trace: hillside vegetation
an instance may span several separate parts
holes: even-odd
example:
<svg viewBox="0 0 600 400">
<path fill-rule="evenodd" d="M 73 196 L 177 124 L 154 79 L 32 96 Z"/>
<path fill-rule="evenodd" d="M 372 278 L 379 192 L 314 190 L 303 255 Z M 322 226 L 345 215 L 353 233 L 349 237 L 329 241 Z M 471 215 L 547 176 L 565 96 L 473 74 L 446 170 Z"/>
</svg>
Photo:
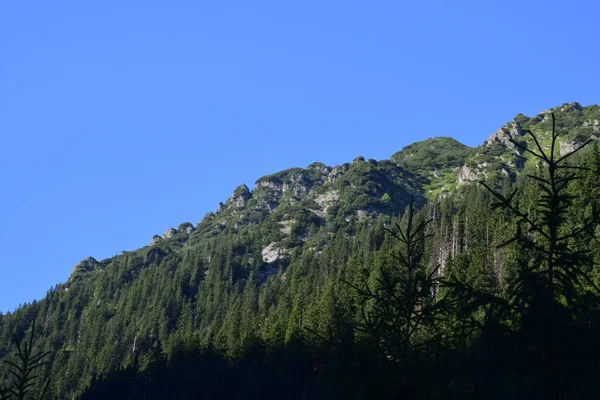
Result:
<svg viewBox="0 0 600 400">
<path fill-rule="evenodd" d="M 536 304 L 545 294 L 534 290 L 545 285 L 523 276 L 538 276 L 545 262 L 538 248 L 526 247 L 532 241 L 544 247 L 544 237 L 527 223 L 554 221 L 541 207 L 545 202 L 538 177 L 545 177 L 549 167 L 525 149 L 538 151 L 533 132 L 543 150 L 551 154 L 553 114 L 559 139 L 554 149 L 558 159 L 600 134 L 600 106 L 563 105 L 530 118 L 520 114 L 474 149 L 446 136 L 408 145 L 385 161 L 358 157 L 348 164 L 329 166 L 316 162 L 304 168 L 294 168 L 259 178 L 251 190 L 244 184 L 196 225 L 187 222 L 151 239 L 148 246 L 104 260 L 86 259 L 74 267 L 68 281 L 51 288 L 44 299 L 0 316 L 0 358 L 13 354 L 12 335 L 23 337 L 35 320 L 40 351 L 50 353 L 40 380 L 50 379 L 47 398 L 131 398 L 140 399 L 189 398 L 357 399 L 394 398 L 568 398 L 593 396 L 597 374 L 592 356 L 597 355 L 598 313 L 596 286 L 600 277 L 600 247 L 595 235 L 597 206 L 600 199 L 600 155 L 595 141 L 569 157 L 568 164 L 586 168 L 569 171 L 560 200 L 566 218 L 557 223 L 562 263 L 579 266 L 567 293 L 552 294 L 551 303 Z M 549 304 L 561 311 L 552 311 L 544 322 L 522 309 L 543 309 Z M 523 215 L 514 214 L 508 204 L 517 204 Z M 544 345 L 560 336 L 563 343 Z M 548 325 L 554 336 L 546 336 Z"/>
</svg>

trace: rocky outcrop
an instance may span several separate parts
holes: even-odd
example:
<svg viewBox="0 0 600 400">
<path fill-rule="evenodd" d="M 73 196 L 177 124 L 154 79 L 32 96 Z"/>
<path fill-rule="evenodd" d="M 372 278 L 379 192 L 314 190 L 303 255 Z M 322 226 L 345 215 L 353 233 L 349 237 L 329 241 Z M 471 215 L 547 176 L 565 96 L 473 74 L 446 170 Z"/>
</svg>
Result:
<svg viewBox="0 0 600 400">
<path fill-rule="evenodd" d="M 255 189 L 259 189 L 264 188 L 269 189 L 274 196 L 279 199 L 287 192 L 291 192 L 293 197 L 301 197 L 309 193 L 312 187 L 312 182 L 303 173 L 304 170 L 298 169 L 293 169 L 294 172 L 284 171 L 285 176 L 283 178 L 275 177 L 270 177 L 262 178 L 256 182 Z"/>
<path fill-rule="evenodd" d="M 334 167 L 330 172 L 327 177 L 327 181 L 331 183 L 335 183 L 335 181 L 349 169 L 349 164 L 345 163 L 346 164 L 339 165 Z"/>
<path fill-rule="evenodd" d="M 477 173 L 474 171 L 469 167 L 465 165 L 466 166 L 463 166 L 459 172 L 458 177 L 458 181 L 459 185 L 464 185 L 469 184 L 477 180 Z"/>
<path fill-rule="evenodd" d="M 567 104 L 563 104 L 560 109 L 561 112 L 572 111 L 578 111 L 578 112 L 582 111 L 583 108 L 580 103 L 576 102 L 572 102 L 574 103 Z"/>
<path fill-rule="evenodd" d="M 245 207 L 246 203 L 252 196 L 252 195 L 248 187 L 244 184 L 240 185 L 234 190 L 233 195 L 227 202 L 228 206 L 226 207 L 229 209 L 239 209 Z"/>
<path fill-rule="evenodd" d="M 516 150 L 516 145 L 510 141 L 511 139 L 515 140 L 519 137 L 523 136 L 524 132 L 519 124 L 514 120 L 513 120 L 500 129 L 494 133 L 484 142 L 486 147 L 487 148 L 495 143 L 499 143 L 512 150 Z"/>
<path fill-rule="evenodd" d="M 564 140 L 560 142 L 559 148 L 559 152 L 560 156 L 566 155 L 567 154 L 576 150 L 584 144 L 582 141 L 576 140 Z"/>
<path fill-rule="evenodd" d="M 600 120 L 596 119 L 592 120 L 589 120 L 584 122 L 583 125 L 585 127 L 591 127 L 594 131 L 599 132 L 600 132 Z"/>
<path fill-rule="evenodd" d="M 269 245 L 262 249 L 261 253 L 263 261 L 270 264 L 274 262 L 283 258 L 283 253 L 281 247 L 275 242 L 269 243 Z"/>
<path fill-rule="evenodd" d="M 316 162 L 311 164 L 306 168 L 310 170 L 315 170 L 325 175 L 329 174 L 331 172 L 332 168 L 327 166 L 324 164 L 320 162 Z"/>
<path fill-rule="evenodd" d="M 172 237 L 178 232 L 173 228 L 169 228 L 162 236 L 163 239 L 167 239 Z"/>
<path fill-rule="evenodd" d="M 280 232 L 286 235 L 290 235 L 293 226 L 296 222 L 296 220 L 292 219 L 288 220 L 280 221 L 279 224 L 281 227 L 279 228 Z"/>
<path fill-rule="evenodd" d="M 283 191 L 283 184 L 282 182 L 278 180 L 273 179 L 271 180 L 263 180 L 256 182 L 255 187 L 255 189 L 264 188 L 268 188 L 272 189 L 276 191 Z"/>
<path fill-rule="evenodd" d="M 190 234 L 194 231 L 194 227 L 191 223 L 187 222 L 180 224 L 177 229 L 177 232 L 181 233 Z"/>
<path fill-rule="evenodd" d="M 158 235 L 154 235 L 151 240 L 149 244 L 149 246 L 155 246 L 158 242 L 162 240 L 162 238 Z"/>
<path fill-rule="evenodd" d="M 338 191 L 332 190 L 318 196 L 314 201 L 319 207 L 323 215 L 316 214 L 321 217 L 328 215 L 327 214 L 327 208 L 332 204 L 340 200 L 340 195 Z"/>
</svg>

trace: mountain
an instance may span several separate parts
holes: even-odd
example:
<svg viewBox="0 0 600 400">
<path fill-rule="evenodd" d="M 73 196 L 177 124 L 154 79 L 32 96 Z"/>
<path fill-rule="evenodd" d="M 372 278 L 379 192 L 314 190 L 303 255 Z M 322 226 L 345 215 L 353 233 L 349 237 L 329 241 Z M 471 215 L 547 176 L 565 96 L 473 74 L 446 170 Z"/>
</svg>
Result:
<svg viewBox="0 0 600 400">
<path fill-rule="evenodd" d="M 72 398 L 96 391 L 104 378 L 126 387 L 141 378 L 138 371 L 177 371 L 180 377 L 199 367 L 196 383 L 209 398 L 254 398 L 252 392 L 268 398 L 284 398 L 290 388 L 317 398 L 330 398 L 341 384 L 340 397 L 366 390 L 347 369 L 342 376 L 334 375 L 343 361 L 326 352 L 346 345 L 348 335 L 359 341 L 352 327 L 361 319 L 361 299 L 354 287 L 377 279 L 378 265 L 394 245 L 388 231 L 413 201 L 423 218 L 432 218 L 429 242 L 423 249 L 423 263 L 429 267 L 440 266 L 439 274 L 453 274 L 483 290 L 496 293 L 505 290 L 517 252 L 496 246 L 508 240 L 516 222 L 492 210 L 490 194 L 473 182 L 481 179 L 498 188 L 523 188 L 524 201 L 534 202 L 535 194 L 528 189 L 526 174 L 541 167 L 524 148 L 535 150 L 536 145 L 528 132 L 535 132 L 543 149 L 550 149 L 551 110 L 556 117 L 557 129 L 564 132 L 555 150 L 564 155 L 600 133 L 600 107 L 570 103 L 545 111 L 532 118 L 520 114 L 473 149 L 445 136 L 410 144 L 384 161 L 357 157 L 351 162 L 333 167 L 316 162 L 304 168 L 292 168 L 259 178 L 251 191 L 246 185 L 237 186 L 230 197 L 195 225 L 185 222 L 151 238 L 146 247 L 100 261 L 90 257 L 75 266 L 67 281 L 50 289 L 44 299 L 0 316 L 0 357 L 11 353 L 11 334 L 23 335 L 34 320 L 40 328 L 40 346 L 50 353 L 51 363 L 42 374 L 51 377 L 51 394 L 60 398 Z M 586 150 L 573 159 L 585 163 L 591 152 Z M 359 358 L 345 361 L 348 369 L 363 362 Z M 193 354 L 195 366 L 181 367 Z M 258 351 L 254 364 L 243 364 Z M 172 393 L 161 398 L 186 398 Z M 208 371 L 208 365 L 222 372 Z M 522 148 L 508 140 L 515 139 Z"/>
</svg>

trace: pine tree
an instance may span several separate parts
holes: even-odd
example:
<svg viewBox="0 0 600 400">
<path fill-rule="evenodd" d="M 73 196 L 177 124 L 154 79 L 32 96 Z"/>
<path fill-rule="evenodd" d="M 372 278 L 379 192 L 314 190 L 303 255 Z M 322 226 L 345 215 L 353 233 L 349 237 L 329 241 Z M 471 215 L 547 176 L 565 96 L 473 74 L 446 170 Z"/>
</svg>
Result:
<svg viewBox="0 0 600 400">
<path fill-rule="evenodd" d="M 37 381 L 40 377 L 38 370 L 49 364 L 45 360 L 49 354 L 48 352 L 34 350 L 35 344 L 35 323 L 32 324 L 28 341 L 24 341 L 16 336 L 13 336 L 16 347 L 17 353 L 14 360 L 7 360 L 3 361 L 9 366 L 8 374 L 13 378 L 8 385 L 0 385 L 0 400 L 7 400 L 11 399 L 24 400 L 33 399 L 32 391 L 34 393 Z M 48 389 L 50 381 L 48 378 L 43 384 L 35 398 L 39 400 L 43 399 Z"/>
<path fill-rule="evenodd" d="M 515 363 L 524 353 L 532 375 L 529 385 L 535 397 L 554 398 L 560 395 L 561 382 L 574 377 L 569 369 L 576 355 L 574 351 L 581 336 L 577 333 L 590 326 L 592 314 L 598 310 L 597 290 L 590 292 L 590 288 L 594 286 L 588 274 L 592 266 L 589 248 L 574 248 L 570 245 L 575 239 L 593 236 L 595 227 L 598 221 L 595 210 L 587 215 L 576 225 L 570 222 L 575 196 L 568 191 L 570 184 L 584 176 L 585 167 L 569 165 L 567 161 L 575 154 L 589 144 L 591 140 L 569 153 L 561 156 L 557 154 L 560 134 L 556 129 L 555 116 L 551 113 L 552 128 L 549 152 L 545 150 L 535 134 L 528 132 L 536 148 L 531 149 L 511 137 L 511 142 L 521 150 L 532 155 L 542 166 L 540 173 L 527 175 L 531 182 L 537 185 L 539 196 L 537 204 L 528 212 L 519 204 L 518 188 L 507 194 L 498 193 L 485 182 L 480 182 L 497 200 L 493 207 L 508 211 L 516 218 L 517 230 L 514 236 L 501 245 L 515 244 L 526 257 L 521 258 L 520 269 L 511 284 L 509 323 L 516 328 L 513 337 L 521 352 L 515 354 Z"/>
</svg>

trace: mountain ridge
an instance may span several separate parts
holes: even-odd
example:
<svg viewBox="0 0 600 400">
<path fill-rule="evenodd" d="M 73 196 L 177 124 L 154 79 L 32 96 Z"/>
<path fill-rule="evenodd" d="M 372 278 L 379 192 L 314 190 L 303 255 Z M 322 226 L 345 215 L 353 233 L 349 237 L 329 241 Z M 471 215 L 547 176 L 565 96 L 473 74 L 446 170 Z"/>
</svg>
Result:
<svg viewBox="0 0 600 400">
<path fill-rule="evenodd" d="M 532 146 L 526 131 L 534 131 L 545 147 L 550 119 L 543 113 L 531 118 L 519 114 L 478 145 L 470 148 L 449 137 L 437 137 L 408 145 L 385 160 L 359 158 L 333 167 L 316 161 L 303 168 L 291 168 L 257 178 L 252 189 L 243 183 L 196 225 L 186 222 L 151 238 L 149 245 L 102 260 L 87 257 L 74 267 L 67 281 L 51 288 L 45 297 L 0 316 L 0 359 L 10 353 L 10 337 L 15 333 L 22 335 L 34 319 L 41 329 L 41 346 L 51 353 L 51 366 L 44 374 L 53 378 L 52 393 L 74 398 L 89 389 L 93 378 L 129 368 L 147 369 L 159 357 L 170 359 L 185 347 L 209 348 L 235 360 L 255 344 L 273 349 L 301 339 L 309 343 L 342 331 L 360 318 L 359 296 L 345 282 L 357 285 L 376 281 L 381 264 L 394 244 L 388 232 L 413 203 L 421 218 L 432 221 L 428 236 L 429 244 L 423 248 L 423 265 L 441 273 L 459 273 L 485 288 L 501 288 L 510 273 L 509 263 L 515 256 L 514 252 L 499 247 L 515 229 L 514 220 L 493 213 L 489 193 L 471 182 L 485 178 L 491 185 L 519 185 L 530 203 L 539 195 L 527 187 L 525 171 L 535 171 L 537 164 L 517 148 L 505 145 L 510 134 L 524 146 Z M 556 150 L 576 147 L 583 139 L 595 137 L 600 130 L 600 107 L 569 103 L 553 108 L 558 128 L 566 131 Z M 593 190 L 597 176 L 590 176 L 585 185 Z"/>
<path fill-rule="evenodd" d="M 232 196 L 224 202 L 220 202 L 215 212 L 208 212 L 199 224 L 206 218 L 213 219 L 218 214 L 231 210 L 240 211 L 248 201 L 257 195 L 265 201 L 262 205 L 272 213 L 282 200 L 299 201 L 302 196 L 309 195 L 314 187 L 319 193 L 319 188 L 327 184 L 332 184 L 354 166 L 364 163 L 374 166 L 383 165 L 391 168 L 390 163 L 395 164 L 397 174 L 406 180 L 408 192 L 422 200 L 435 198 L 435 196 L 446 195 L 459 187 L 482 178 L 486 179 L 494 172 L 513 178 L 524 166 L 525 158 L 508 139 L 511 138 L 522 139 L 530 128 L 548 128 L 546 114 L 552 111 L 559 117 L 566 112 L 571 119 L 573 112 L 586 119 L 579 124 L 588 130 L 572 132 L 560 144 L 560 152 L 573 150 L 582 136 L 595 138 L 596 131 L 600 137 L 600 107 L 596 104 L 583 106 L 575 101 L 541 111 L 534 118 L 519 114 L 485 139 L 480 146 L 470 147 L 449 136 L 437 136 L 409 144 L 391 155 L 389 159 L 379 161 L 358 156 L 352 162 L 329 166 L 319 161 L 313 162 L 305 168 L 293 167 L 259 177 L 255 182 L 252 190 L 244 183 L 234 189 Z M 314 215 L 321 218 L 326 211 L 322 210 Z M 376 211 L 371 206 L 371 210 L 360 210 L 362 215 L 370 211 Z M 564 118 L 557 118 L 559 129 Z M 335 194 L 329 201 L 337 201 Z M 499 152 L 499 145 L 504 147 Z M 291 189 L 294 195 L 289 195 Z M 378 199 L 384 196 L 380 193 Z"/>
</svg>

